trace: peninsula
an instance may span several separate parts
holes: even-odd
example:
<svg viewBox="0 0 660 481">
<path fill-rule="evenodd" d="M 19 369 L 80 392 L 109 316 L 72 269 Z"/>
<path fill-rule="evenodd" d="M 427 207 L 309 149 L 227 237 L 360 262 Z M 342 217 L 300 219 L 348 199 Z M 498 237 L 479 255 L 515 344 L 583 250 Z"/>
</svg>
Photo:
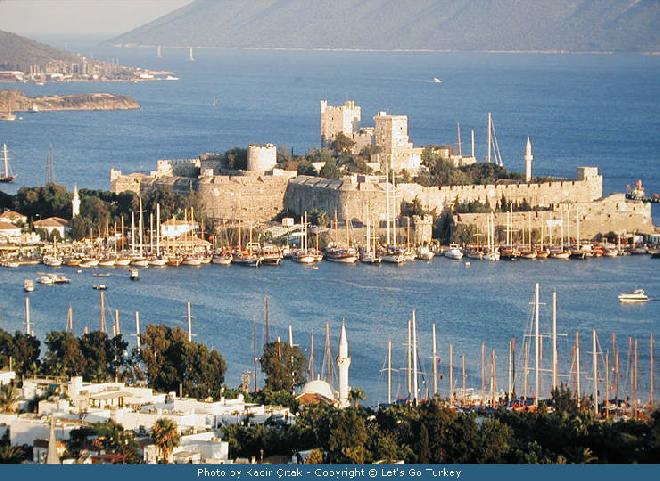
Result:
<svg viewBox="0 0 660 481">
<path fill-rule="evenodd" d="M 21 90 L 0 90 L 0 112 L 32 112 L 78 110 L 98 111 L 121 110 L 131 110 L 140 108 L 140 104 L 131 97 L 107 93 L 91 93 L 60 96 L 40 96 L 34 97 L 26 96 Z"/>
</svg>

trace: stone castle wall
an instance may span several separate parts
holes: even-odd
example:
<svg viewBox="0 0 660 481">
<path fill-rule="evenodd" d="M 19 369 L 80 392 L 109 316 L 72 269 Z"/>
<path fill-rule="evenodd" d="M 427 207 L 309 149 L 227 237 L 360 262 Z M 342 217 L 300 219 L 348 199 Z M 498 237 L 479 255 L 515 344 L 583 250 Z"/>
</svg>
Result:
<svg viewBox="0 0 660 481">
<path fill-rule="evenodd" d="M 580 237 L 584 240 L 593 238 L 597 234 L 606 234 L 612 231 L 618 234 L 649 233 L 654 231 L 650 204 L 627 200 L 624 194 L 614 194 L 602 199 L 592 202 L 580 202 L 569 205 L 555 205 L 551 211 L 515 212 L 511 213 L 511 227 L 514 232 L 528 231 L 530 226 L 540 234 L 542 224 L 545 237 L 549 238 L 551 232 L 554 239 L 558 239 L 561 232 L 560 226 L 563 220 L 563 236 L 575 239 L 577 234 L 577 219 L 579 215 L 580 227 Z M 454 217 L 458 223 L 476 226 L 480 232 L 487 232 L 488 214 L 471 213 L 467 214 L 458 214 Z M 495 218 L 495 225 L 505 229 L 507 222 L 507 212 L 499 212 L 494 214 Z"/>
<path fill-rule="evenodd" d="M 288 181 L 288 177 L 266 176 L 215 176 L 209 179 L 201 179 L 196 187 L 203 208 L 207 216 L 214 220 L 229 220 L 240 219 L 247 222 L 263 222 L 273 219 L 284 207 L 284 199 Z"/>
<path fill-rule="evenodd" d="M 512 183 L 508 184 L 426 187 L 416 184 L 401 184 L 396 186 L 396 201 L 389 208 L 399 211 L 401 202 L 411 203 L 417 197 L 425 209 L 441 212 L 457 203 L 477 202 L 487 203 L 493 208 L 503 199 L 516 203 L 528 202 L 531 207 L 546 207 L 563 202 L 591 202 L 602 197 L 602 177 L 592 168 L 579 168 L 577 180 L 561 180 L 536 183 Z M 341 220 L 347 219 L 364 221 L 369 208 L 373 214 L 384 218 L 386 210 L 386 194 L 384 182 L 359 182 L 346 179 L 332 180 L 310 177 L 300 176 L 292 181 L 285 200 L 285 208 L 299 214 L 305 210 L 320 209 L 332 213 L 336 210 Z"/>
</svg>

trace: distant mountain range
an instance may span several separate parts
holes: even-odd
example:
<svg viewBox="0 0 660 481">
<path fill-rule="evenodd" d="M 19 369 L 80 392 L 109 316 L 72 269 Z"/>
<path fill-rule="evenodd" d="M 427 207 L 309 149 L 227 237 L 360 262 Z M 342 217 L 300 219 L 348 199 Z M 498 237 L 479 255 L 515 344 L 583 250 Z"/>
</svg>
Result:
<svg viewBox="0 0 660 481">
<path fill-rule="evenodd" d="M 63 62 L 67 63 L 80 61 L 78 57 L 71 53 L 48 46 L 30 39 L 10 32 L 0 31 L 0 70 L 8 70 L 25 71 L 29 70 L 30 65 L 45 65 L 51 62 Z"/>
<path fill-rule="evenodd" d="M 656 0 L 293 0 L 195 0 L 194 2 L 114 39 L 109 43 L 127 46 L 147 45 L 246 48 L 361 49 L 418 49 L 472 51 L 660 51 L 660 1 Z"/>
</svg>

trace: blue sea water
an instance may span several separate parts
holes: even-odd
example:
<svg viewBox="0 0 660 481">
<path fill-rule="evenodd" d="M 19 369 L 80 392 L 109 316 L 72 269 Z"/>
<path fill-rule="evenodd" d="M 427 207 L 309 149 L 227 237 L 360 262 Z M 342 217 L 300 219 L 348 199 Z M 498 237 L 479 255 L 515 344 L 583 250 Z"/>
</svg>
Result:
<svg viewBox="0 0 660 481">
<path fill-rule="evenodd" d="M 578 165 L 597 165 L 605 177 L 605 192 L 620 191 L 640 177 L 651 191 L 660 192 L 660 58 L 635 55 L 549 55 L 197 50 L 195 62 L 186 62 L 187 50 L 165 50 L 161 60 L 150 49 L 122 50 L 80 45 L 80 52 L 104 58 L 117 57 L 121 63 L 175 71 L 181 81 L 132 84 L 75 83 L 20 86 L 30 95 L 105 91 L 130 95 L 141 103 L 142 110 L 122 112 L 64 112 L 23 114 L 20 122 L 0 123 L 0 141 L 9 144 L 18 181 L 12 188 L 43 183 L 48 145 L 53 144 L 56 180 L 70 186 L 109 188 L 108 169 L 152 170 L 158 158 L 186 158 L 256 142 L 272 142 L 301 152 L 319 144 L 318 102 L 323 97 L 336 104 L 352 98 L 362 106 L 364 125 L 380 110 L 409 115 L 411 139 L 417 144 L 456 142 L 456 121 L 461 123 L 465 148 L 470 127 L 476 129 L 478 157 L 484 154 L 486 112 L 492 111 L 505 165 L 521 171 L 524 137 L 531 134 L 535 148 L 535 172 L 542 175 L 573 176 Z M 246 269 L 216 267 L 145 270 L 139 283 L 130 283 L 125 271 L 115 270 L 107 281 L 109 306 L 120 309 L 125 330 L 132 329 L 132 313 L 139 309 L 144 323 L 155 322 L 184 326 L 185 301 L 192 301 L 197 339 L 218 347 L 229 362 L 228 383 L 236 386 L 242 371 L 251 368 L 252 321 L 263 318 L 263 295 L 270 296 L 272 330 L 285 339 L 287 325 L 292 323 L 295 341 L 308 350 L 308 333 L 316 332 L 316 353 L 319 363 L 324 322 L 332 321 L 334 356 L 340 320 L 345 319 L 352 347 L 351 384 L 365 388 L 371 404 L 386 398 L 382 368 L 388 338 L 393 340 L 397 367 L 403 366 L 406 323 L 412 309 L 417 309 L 422 363 L 429 373 L 431 323 L 437 323 L 442 367 L 445 372 L 448 342 L 453 344 L 456 366 L 465 352 L 470 385 L 479 378 L 481 340 L 497 351 L 498 386 L 506 387 L 507 344 L 511 336 L 521 337 L 528 324 L 533 282 L 541 282 L 543 299 L 549 305 L 551 289 L 557 288 L 560 301 L 559 330 L 572 338 L 579 329 L 584 346 L 590 345 L 590 329 L 597 328 L 603 352 L 609 348 L 609 332 L 618 332 L 625 366 L 626 335 L 640 338 L 640 391 L 645 389 L 649 373 L 648 336 L 659 331 L 660 303 L 623 307 L 616 302 L 616 294 L 639 286 L 660 297 L 657 262 L 646 256 L 573 262 L 472 263 L 471 267 L 444 259 L 413 263 L 400 268 L 322 264 L 317 271 L 288 263 L 279 268 Z M 74 283 L 64 287 L 37 287 L 33 300 L 35 330 L 39 336 L 64 326 L 67 305 L 74 305 L 77 328 L 98 326 L 98 295 L 90 286 L 99 281 L 88 272 L 67 271 Z M 12 330 L 22 328 L 22 280 L 43 269 L 0 270 L 0 328 Z M 569 337 L 560 338 L 561 364 L 565 373 L 571 362 Z M 543 332 L 549 332 L 548 305 L 543 306 Z M 443 84 L 431 83 L 433 77 L 442 78 Z M 210 105 L 215 96 L 220 105 Z"/>
</svg>

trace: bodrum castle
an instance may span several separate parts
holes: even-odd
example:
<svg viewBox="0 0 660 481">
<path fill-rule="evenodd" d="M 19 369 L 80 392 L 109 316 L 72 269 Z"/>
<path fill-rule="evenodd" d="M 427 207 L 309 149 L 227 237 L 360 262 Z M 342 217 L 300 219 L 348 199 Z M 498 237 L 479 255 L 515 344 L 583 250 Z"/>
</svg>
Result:
<svg viewBox="0 0 660 481">
<path fill-rule="evenodd" d="M 458 142 L 451 145 L 416 146 L 410 141 L 407 116 L 379 112 L 373 116 L 373 126 L 362 126 L 362 108 L 352 100 L 334 107 L 324 100 L 320 102 L 320 147 L 298 157 L 272 144 L 256 144 L 222 154 L 206 153 L 194 159 L 158 160 L 155 171 L 127 173 L 112 169 L 110 174 L 111 190 L 116 193 L 127 191 L 144 194 L 157 187 L 183 194 L 195 192 L 207 220 L 214 222 L 240 221 L 255 224 L 273 221 L 285 214 L 296 217 L 312 211 L 325 211 L 329 217 L 358 227 L 370 223 L 382 227 L 391 218 L 401 227 L 405 216 L 413 224 L 416 240 L 430 240 L 432 216 L 452 215 L 454 225 L 468 227 L 476 232 L 489 232 L 495 225 L 510 233 L 538 230 L 557 237 L 560 224 L 566 227 L 565 235 L 586 239 L 612 232 L 618 235 L 655 234 L 650 204 L 627 198 L 623 193 L 603 197 L 603 179 L 596 167 L 578 166 L 574 179 L 537 177 L 533 173 L 534 154 L 531 139 L 521 139 L 521 154 L 525 167 L 525 173 L 506 172 L 497 141 L 491 114 L 487 118 L 487 153 L 484 159 L 476 159 L 474 131 L 463 143 L 459 129 Z"/>
</svg>

